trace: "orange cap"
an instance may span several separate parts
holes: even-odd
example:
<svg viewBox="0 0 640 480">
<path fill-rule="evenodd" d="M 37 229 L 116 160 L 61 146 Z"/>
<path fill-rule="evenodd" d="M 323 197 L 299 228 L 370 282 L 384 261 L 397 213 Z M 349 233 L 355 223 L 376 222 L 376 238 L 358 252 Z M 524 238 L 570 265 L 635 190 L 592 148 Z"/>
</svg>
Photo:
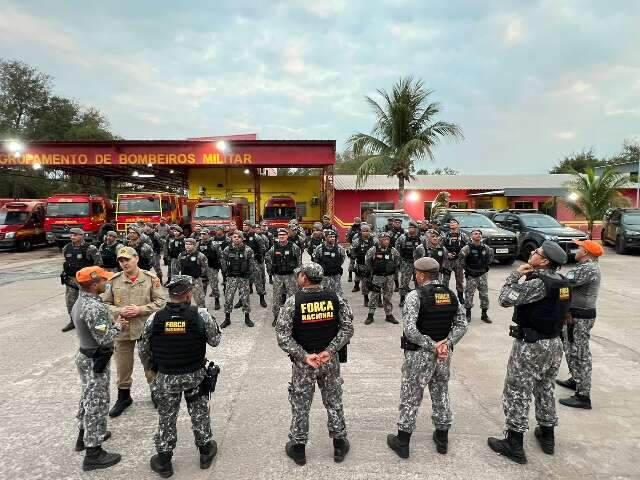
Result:
<svg viewBox="0 0 640 480">
<path fill-rule="evenodd" d="M 96 266 L 92 266 L 83 268 L 76 273 L 76 280 L 79 282 L 88 282 L 96 279 L 101 277 L 107 280 L 110 280 L 114 274 L 100 267 Z"/>
<path fill-rule="evenodd" d="M 604 250 L 601 244 L 592 240 L 573 240 L 577 245 L 582 247 L 588 253 L 596 257 L 603 256 Z"/>
</svg>

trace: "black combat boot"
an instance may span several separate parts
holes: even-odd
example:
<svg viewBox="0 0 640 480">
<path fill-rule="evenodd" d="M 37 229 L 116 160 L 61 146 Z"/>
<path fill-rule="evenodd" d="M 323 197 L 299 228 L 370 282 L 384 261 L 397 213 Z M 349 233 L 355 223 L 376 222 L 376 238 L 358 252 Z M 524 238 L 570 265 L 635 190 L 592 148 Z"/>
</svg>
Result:
<svg viewBox="0 0 640 480">
<path fill-rule="evenodd" d="M 592 409 L 591 401 L 589 396 L 587 396 L 576 393 L 576 394 L 570 397 L 561 399 L 560 398 L 559 403 L 566 406 L 575 408 L 588 409 Z"/>
<path fill-rule="evenodd" d="M 211 465 L 213 459 L 217 453 L 217 444 L 214 440 L 210 440 L 208 443 L 203 446 L 198 447 L 200 454 L 200 469 L 208 469 Z"/>
<path fill-rule="evenodd" d="M 228 327 L 231 323 L 230 318 L 230 313 L 225 313 L 225 319 L 221 325 L 220 324 L 220 328 L 224 328 Z"/>
<path fill-rule="evenodd" d="M 368 294 L 366 295 L 364 295 L 364 307 L 368 307 L 369 305 L 369 298 Z"/>
<path fill-rule="evenodd" d="M 251 294 L 255 293 L 254 292 L 253 284 L 250 284 L 249 293 Z"/>
<path fill-rule="evenodd" d="M 101 446 L 95 447 L 87 447 L 84 460 L 83 461 L 83 471 L 88 471 L 107 468 L 116 464 L 121 461 L 121 454 L 109 453 L 103 450 Z"/>
<path fill-rule="evenodd" d="M 348 282 L 352 282 L 353 281 L 352 272 L 353 271 L 349 271 L 348 276 Z"/>
<path fill-rule="evenodd" d="M 157 473 L 163 478 L 170 478 L 173 474 L 173 469 L 171 460 L 172 458 L 172 451 L 167 453 L 159 453 L 151 457 L 150 462 L 150 466 L 153 471 Z"/>
<path fill-rule="evenodd" d="M 159 409 L 158 408 L 158 402 L 157 397 L 154 390 L 152 389 L 150 393 L 151 400 L 155 410 Z"/>
<path fill-rule="evenodd" d="M 387 435 L 387 444 L 399 457 L 404 459 L 409 458 L 409 446 L 411 435 L 411 433 L 398 430 L 398 434 L 396 435 L 391 434 Z"/>
<path fill-rule="evenodd" d="M 385 318 L 385 321 L 393 324 L 397 324 L 399 323 L 392 314 L 387 314 Z"/>
<path fill-rule="evenodd" d="M 437 452 L 441 454 L 446 454 L 448 449 L 448 430 L 440 430 L 436 429 L 433 433 L 432 437 L 435 444 Z"/>
<path fill-rule="evenodd" d="M 394 287 L 394 292 L 399 292 L 399 280 L 396 278 L 394 278 L 395 288 Z"/>
<path fill-rule="evenodd" d="M 554 427 L 537 426 L 534 431 L 535 436 L 538 441 L 540 445 L 542 450 L 545 454 L 552 455 L 554 454 Z"/>
<path fill-rule="evenodd" d="M 214 306 L 214 310 L 220 310 L 221 307 L 219 298 L 215 298 L 214 301 L 215 302 Z"/>
<path fill-rule="evenodd" d="M 254 323 L 250 318 L 249 313 L 245 312 L 244 316 L 244 320 L 245 324 L 249 327 L 254 327 Z"/>
<path fill-rule="evenodd" d="M 272 327 L 275 327 L 277 322 L 277 316 L 274 316 L 272 323 Z"/>
<path fill-rule="evenodd" d="M 487 309 L 482 309 L 481 318 L 481 320 L 485 322 L 486 323 L 492 323 L 492 322 L 488 316 L 487 311 Z"/>
<path fill-rule="evenodd" d="M 360 281 L 358 280 L 356 280 L 354 286 L 352 290 L 352 292 L 356 292 L 360 291 Z"/>
<path fill-rule="evenodd" d="M 504 439 L 500 439 L 492 437 L 488 437 L 488 446 L 494 451 L 505 456 L 515 462 L 521 464 L 526 464 L 527 461 L 523 447 L 523 433 L 507 430 Z"/>
<path fill-rule="evenodd" d="M 370 312 L 367 316 L 367 317 L 364 322 L 365 325 L 369 325 L 369 324 L 373 323 L 374 319 L 374 315 L 371 313 Z"/>
<path fill-rule="evenodd" d="M 334 462 L 339 463 L 343 461 L 350 449 L 350 444 L 347 438 L 343 439 L 333 439 L 334 453 Z"/>
<path fill-rule="evenodd" d="M 306 464 L 305 444 L 295 444 L 291 439 L 285 446 L 285 450 L 287 455 L 298 465 L 302 466 Z"/>
<path fill-rule="evenodd" d="M 242 302 L 240 298 L 234 306 L 234 309 L 237 309 L 242 307 Z"/>
<path fill-rule="evenodd" d="M 462 291 L 457 291 L 457 295 L 459 302 L 460 303 L 464 303 L 464 292 Z"/>
<path fill-rule="evenodd" d="M 466 308 L 466 318 L 468 322 L 471 322 L 472 310 L 471 308 Z"/>
<path fill-rule="evenodd" d="M 273 284 L 273 279 L 272 274 L 269 274 L 269 284 Z"/>
<path fill-rule="evenodd" d="M 259 296 L 260 298 L 260 303 L 261 307 L 266 308 L 267 306 L 266 300 L 265 299 L 265 295 L 263 294 Z"/>
<path fill-rule="evenodd" d="M 75 451 L 78 452 L 83 451 L 85 448 L 84 440 L 83 439 L 84 433 L 84 429 L 80 429 L 79 432 L 78 437 L 76 441 L 75 447 Z M 111 438 L 111 432 L 107 430 L 103 438 L 103 442 Z"/>
<path fill-rule="evenodd" d="M 71 330 L 75 329 L 75 326 L 72 320 L 71 320 L 60 330 L 63 332 L 67 332 Z"/>
<path fill-rule="evenodd" d="M 400 301 L 399 306 L 402 307 L 404 306 L 405 300 L 405 296 L 406 295 L 402 294 L 400 296 Z"/>
<path fill-rule="evenodd" d="M 116 417 L 122 414 L 124 410 L 130 406 L 133 401 L 130 395 L 130 389 L 118 389 L 118 399 L 109 412 L 109 417 Z"/>
<path fill-rule="evenodd" d="M 556 384 L 560 385 L 561 386 L 575 391 L 577 387 L 575 380 L 572 378 L 570 378 L 566 380 L 557 380 L 556 378 Z"/>
</svg>

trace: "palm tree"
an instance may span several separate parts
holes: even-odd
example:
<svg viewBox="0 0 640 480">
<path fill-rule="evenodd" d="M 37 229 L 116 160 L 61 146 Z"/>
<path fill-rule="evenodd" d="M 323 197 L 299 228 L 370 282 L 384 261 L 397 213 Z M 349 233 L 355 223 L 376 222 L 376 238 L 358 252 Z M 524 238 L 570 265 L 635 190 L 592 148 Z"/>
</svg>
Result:
<svg viewBox="0 0 640 480">
<path fill-rule="evenodd" d="M 422 80 L 414 81 L 412 77 L 405 77 L 394 84 L 390 93 L 382 90 L 377 90 L 383 100 L 380 104 L 370 97 L 365 97 L 367 102 L 375 112 L 376 122 L 371 134 L 357 133 L 350 136 L 347 142 L 361 163 L 357 173 L 356 185 L 359 189 L 365 184 L 368 176 L 377 172 L 385 172 L 389 177 L 396 176 L 399 182 L 399 207 L 403 208 L 405 181 L 413 178 L 414 163 L 418 160 L 427 158 L 433 160 L 433 148 L 439 144 L 442 138 L 449 136 L 458 139 L 463 138 L 462 130 L 457 124 L 434 120 L 441 110 L 440 104 L 427 101 L 433 91 L 425 89 Z"/>
<path fill-rule="evenodd" d="M 623 205 L 625 198 L 618 190 L 628 185 L 628 177 L 616 171 L 614 167 L 607 167 L 599 177 L 591 167 L 585 169 L 585 175 L 574 171 L 574 178 L 567 184 L 570 190 L 569 199 L 564 202 L 571 211 L 578 215 L 583 215 L 587 221 L 590 237 L 593 238 L 593 228 L 594 222 L 602 219 L 607 209 L 613 206 Z"/>
</svg>

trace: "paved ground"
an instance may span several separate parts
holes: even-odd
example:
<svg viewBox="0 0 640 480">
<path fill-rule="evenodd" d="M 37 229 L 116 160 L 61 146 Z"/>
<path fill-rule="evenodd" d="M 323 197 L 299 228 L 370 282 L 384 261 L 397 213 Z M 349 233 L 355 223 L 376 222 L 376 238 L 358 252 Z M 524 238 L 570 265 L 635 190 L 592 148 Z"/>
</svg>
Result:
<svg viewBox="0 0 640 480">
<path fill-rule="evenodd" d="M 179 420 L 179 440 L 174 460 L 175 478 L 253 479 L 258 478 L 324 479 L 459 478 L 487 479 L 506 478 L 640 478 L 637 467 L 640 448 L 640 256 L 619 256 L 609 249 L 602 261 L 604 279 L 593 338 L 594 370 L 593 411 L 576 411 L 558 405 L 561 424 L 556 433 L 556 456 L 550 457 L 540 453 L 531 432 L 525 437 L 529 464 L 520 467 L 492 453 L 485 444 L 487 435 L 500 435 L 503 429 L 501 393 L 510 342 L 507 332 L 512 311 L 496 306 L 497 291 L 511 267 L 496 266 L 490 274 L 490 286 L 492 326 L 480 322 L 476 311 L 469 331 L 455 350 L 450 388 L 455 418 L 450 437 L 450 454 L 438 455 L 431 440 L 430 403 L 427 395 L 420 413 L 418 429 L 412 440 L 412 457 L 402 462 L 385 446 L 385 435 L 396 430 L 401 358 L 399 343 L 401 327 L 384 323 L 381 310 L 372 326 L 362 325 L 366 313 L 358 294 L 347 293 L 356 314 L 356 331 L 344 370 L 345 410 L 353 450 L 339 467 L 332 462 L 332 444 L 326 433 L 326 417 L 318 394 L 313 407 L 307 467 L 297 467 L 283 454 L 290 416 L 287 392 L 290 363 L 277 346 L 271 324 L 270 308 L 262 309 L 252 297 L 256 328 L 246 328 L 239 312 L 234 312 L 232 326 L 225 330 L 221 346 L 208 352 L 223 368 L 212 404 L 213 427 L 220 453 L 209 471 L 200 471 L 185 406 Z M 74 418 L 79 388 L 73 361 L 77 345 L 74 333 L 61 334 L 60 328 L 67 322 L 63 294 L 58 278 L 61 263 L 56 249 L 43 249 L 28 253 L 0 253 L 0 383 L 3 387 L 0 422 L 0 478 L 25 479 L 107 478 L 111 479 L 156 478 L 147 463 L 154 451 L 152 439 L 157 420 L 138 364 L 133 387 L 134 404 L 124 415 L 108 423 L 114 437 L 106 443 L 107 449 L 123 453 L 123 462 L 107 471 L 80 475 L 81 455 L 72 451 L 76 434 Z M 557 397 L 570 394 L 559 387 Z M 352 288 L 344 279 L 345 290 Z"/>
</svg>

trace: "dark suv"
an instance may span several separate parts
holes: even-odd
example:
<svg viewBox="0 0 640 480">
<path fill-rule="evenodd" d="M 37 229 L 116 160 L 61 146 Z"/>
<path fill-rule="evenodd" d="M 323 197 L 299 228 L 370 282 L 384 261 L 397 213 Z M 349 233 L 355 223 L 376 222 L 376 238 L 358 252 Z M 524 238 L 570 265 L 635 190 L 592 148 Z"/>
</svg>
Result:
<svg viewBox="0 0 640 480">
<path fill-rule="evenodd" d="M 513 233 L 497 226 L 488 218 L 483 214 L 471 211 L 447 211 L 442 218 L 441 223 L 443 232 L 449 231 L 449 222 L 453 217 L 459 222 L 461 230 L 470 236 L 472 230 L 477 229 L 482 231 L 484 243 L 493 248 L 496 260 L 503 264 L 512 264 L 517 257 L 518 253 L 518 247 L 517 236 Z"/>
<path fill-rule="evenodd" d="M 573 239 L 585 240 L 589 237 L 580 230 L 564 226 L 551 216 L 540 213 L 522 213 L 509 211 L 496 214 L 493 219 L 495 223 L 517 234 L 520 250 L 520 257 L 526 261 L 529 257 L 532 251 L 541 246 L 545 240 L 551 240 L 557 242 L 566 252 L 570 261 L 574 261 L 578 246 L 573 241 Z"/>
<path fill-rule="evenodd" d="M 640 209 L 624 208 L 614 208 L 608 210 L 605 214 L 603 220 L 601 238 L 603 244 L 614 244 L 617 253 L 624 254 L 629 250 L 640 248 Z"/>
</svg>

